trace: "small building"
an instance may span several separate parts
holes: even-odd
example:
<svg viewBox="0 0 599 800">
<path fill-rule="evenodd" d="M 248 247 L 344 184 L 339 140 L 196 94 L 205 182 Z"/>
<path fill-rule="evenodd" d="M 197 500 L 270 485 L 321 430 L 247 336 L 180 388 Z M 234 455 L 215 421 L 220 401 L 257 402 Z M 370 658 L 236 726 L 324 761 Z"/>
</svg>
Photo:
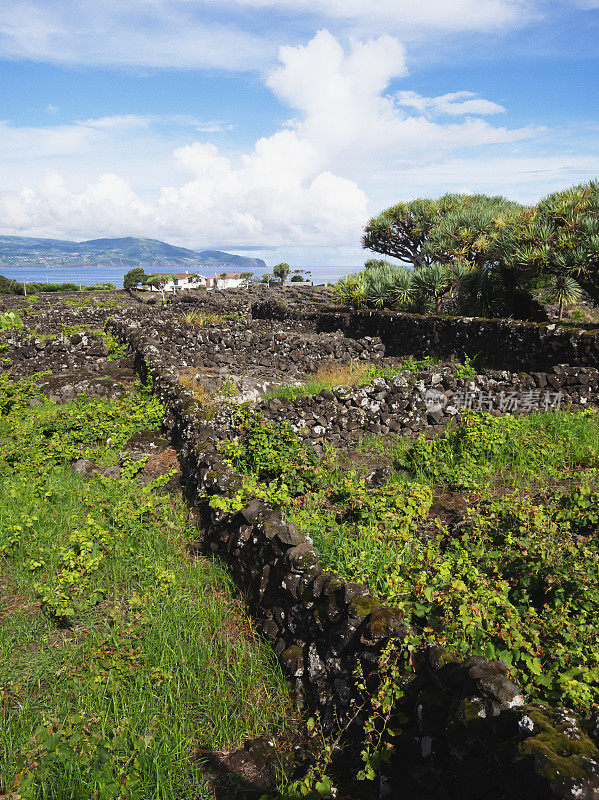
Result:
<svg viewBox="0 0 599 800">
<path fill-rule="evenodd" d="M 247 279 L 240 273 L 216 273 L 214 277 L 208 277 L 193 273 L 187 272 L 183 274 L 164 275 L 163 277 L 168 279 L 162 288 L 163 291 L 175 293 L 180 290 L 193 289 L 200 287 L 204 287 L 208 290 L 217 289 L 219 290 L 232 288 L 236 288 L 247 285 Z M 152 291 L 161 291 L 156 287 L 150 286 Z"/>
<path fill-rule="evenodd" d="M 241 273 L 235 272 L 216 272 L 214 278 L 208 278 L 206 286 L 208 288 L 224 289 L 237 288 L 247 283 L 247 279 L 243 277 Z"/>
<path fill-rule="evenodd" d="M 199 286 L 207 286 L 208 278 L 197 274 L 191 274 L 187 271 L 186 273 L 169 276 L 169 280 L 164 287 L 165 291 L 176 291 L 182 289 L 191 289 L 196 288 Z"/>
</svg>

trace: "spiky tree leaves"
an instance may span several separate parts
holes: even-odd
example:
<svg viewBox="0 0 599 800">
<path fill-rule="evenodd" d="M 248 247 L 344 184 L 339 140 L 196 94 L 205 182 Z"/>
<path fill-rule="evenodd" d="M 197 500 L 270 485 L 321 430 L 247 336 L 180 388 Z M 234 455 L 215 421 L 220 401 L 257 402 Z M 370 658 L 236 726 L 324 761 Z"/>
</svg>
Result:
<svg viewBox="0 0 599 800">
<path fill-rule="evenodd" d="M 359 308 L 365 304 L 367 293 L 366 277 L 362 274 L 353 274 L 340 278 L 332 288 L 332 292 L 334 297 L 337 302 L 343 305 L 352 305 Z"/>
<path fill-rule="evenodd" d="M 331 288 L 337 302 L 355 307 L 388 308 L 395 308 L 404 307 L 408 302 L 411 295 L 410 283 L 412 274 L 404 268 L 387 264 L 359 273 L 343 277 Z"/>
<path fill-rule="evenodd" d="M 438 200 L 438 217 L 431 229 L 423 247 L 424 251 L 436 261 L 447 264 L 455 261 L 475 267 L 490 266 L 494 260 L 494 243 L 500 232 L 511 217 L 523 211 L 523 207 L 500 196 L 490 196 L 479 194 L 471 195 L 446 195 Z"/>
<path fill-rule="evenodd" d="M 544 311 L 531 292 L 550 277 L 563 275 L 575 281 L 599 304 L 599 182 L 590 182 L 548 196 L 534 207 L 524 207 L 498 196 L 449 194 L 435 200 L 421 199 L 391 207 L 367 224 L 362 242 L 364 247 L 411 263 L 417 272 L 436 263 L 447 265 L 452 273 L 451 295 L 463 307 L 469 306 L 467 313 L 478 313 L 488 316 L 503 314 L 529 319 L 542 319 Z M 389 302 L 381 299 L 381 286 L 371 286 L 370 302 L 376 305 Z M 409 301 L 413 305 L 417 294 L 420 303 L 425 294 L 414 285 Z M 402 308 L 409 298 L 402 294 L 397 306 Z M 442 302 L 435 295 L 434 304 L 438 310 Z"/>
<path fill-rule="evenodd" d="M 432 264 L 413 273 L 412 284 L 415 295 L 421 295 L 430 300 L 434 305 L 435 313 L 440 314 L 442 310 L 442 301 L 444 296 L 450 291 L 452 284 L 450 277 L 448 267 L 438 264 Z"/>
<path fill-rule="evenodd" d="M 422 249 L 437 216 L 437 201 L 419 199 L 408 203 L 400 203 L 384 211 L 367 224 L 362 240 L 363 247 L 378 253 L 397 258 L 419 268 L 430 264 L 432 260 Z"/>
<path fill-rule="evenodd" d="M 464 273 L 461 280 L 457 296 L 457 303 L 459 311 L 470 316 L 493 317 L 508 315 L 509 311 L 505 287 L 500 275 L 483 266 L 484 267 L 474 267 Z"/>
<path fill-rule="evenodd" d="M 485 195 L 470 195 L 448 194 L 435 200 L 421 199 L 393 206 L 371 220 L 366 227 L 362 242 L 365 248 L 411 263 L 416 270 L 436 262 L 449 263 L 456 260 L 478 265 L 485 263 L 497 234 L 509 216 L 521 210 L 521 206 L 502 197 L 489 197 Z"/>
<path fill-rule="evenodd" d="M 389 262 L 385 260 L 379 259 L 369 259 L 365 261 L 364 268 L 367 270 L 374 269 L 380 267 L 384 267 L 389 266 Z"/>
<path fill-rule="evenodd" d="M 579 284 L 573 279 L 563 274 L 556 276 L 549 288 L 548 299 L 552 302 L 557 302 L 559 305 L 559 313 L 558 320 L 562 321 L 564 305 L 576 302 L 581 299 L 583 292 Z"/>
<path fill-rule="evenodd" d="M 397 310 L 402 310 L 408 308 L 414 298 L 415 292 L 413 281 L 413 273 L 404 268 L 397 268 L 390 279 L 388 295 L 390 300 L 391 306 Z"/>
<path fill-rule="evenodd" d="M 498 238 L 496 243 L 497 257 L 505 264 L 511 268 L 534 274 L 565 275 L 577 281 L 583 289 L 589 293 L 595 302 L 599 302 L 599 182 L 593 181 L 548 196 L 519 218 L 512 219 Z"/>
</svg>

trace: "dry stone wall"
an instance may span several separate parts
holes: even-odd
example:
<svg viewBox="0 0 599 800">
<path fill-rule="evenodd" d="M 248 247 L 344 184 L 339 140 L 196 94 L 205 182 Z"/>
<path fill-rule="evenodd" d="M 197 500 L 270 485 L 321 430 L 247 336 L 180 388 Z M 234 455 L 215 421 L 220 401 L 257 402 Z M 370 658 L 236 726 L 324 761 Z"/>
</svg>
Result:
<svg viewBox="0 0 599 800">
<path fill-rule="evenodd" d="M 136 304 L 127 293 L 120 291 L 107 291 L 99 293 L 89 293 L 84 291 L 68 293 L 51 293 L 34 297 L 29 297 L 10 295 L 0 295 L 0 312 L 13 311 L 21 315 L 26 327 L 31 331 L 35 330 L 39 334 L 62 334 L 64 326 L 68 326 L 72 329 L 79 327 L 89 329 L 101 330 L 106 320 L 111 316 Z"/>
<path fill-rule="evenodd" d="M 544 410 L 559 403 L 562 408 L 582 409 L 599 404 L 599 372 L 593 368 L 559 366 L 547 373 L 541 372 L 532 374 L 498 371 L 477 375 L 472 379 L 456 379 L 450 366 L 428 368 L 416 376 L 403 372 L 390 379 L 380 377 L 363 386 L 338 386 L 315 395 L 294 400 L 273 399 L 260 402 L 254 408 L 264 416 L 274 420 L 286 419 L 304 440 L 317 446 L 326 441 L 338 446 L 351 443 L 365 435 L 384 435 L 395 432 L 408 433 L 443 424 L 453 417 L 459 417 L 461 409 L 467 406 L 492 412 Z M 431 406 L 430 394 L 439 397 L 439 405 Z"/>
<path fill-rule="evenodd" d="M 0 345 L 5 345 L 0 352 L 0 356 L 10 363 L 10 371 L 13 378 L 21 378 L 46 370 L 56 373 L 67 370 L 84 370 L 97 371 L 105 366 L 107 355 L 107 348 L 101 335 L 95 334 L 78 333 L 70 336 L 62 336 L 49 340 L 25 336 L 18 331 L 9 330 L 0 334 Z"/>
<path fill-rule="evenodd" d="M 379 336 L 385 345 L 388 355 L 432 355 L 442 358 L 476 356 L 485 367 L 503 369 L 520 369 L 529 372 L 546 370 L 558 364 L 596 367 L 599 362 L 599 331 L 575 329 L 555 324 L 542 324 L 495 319 L 420 316 L 377 312 L 360 312 L 346 313 L 329 312 L 319 315 L 317 325 L 319 330 L 344 330 L 358 336 Z"/>
<path fill-rule="evenodd" d="M 365 586 L 350 583 L 322 569 L 311 541 L 279 512 L 254 499 L 235 514 L 226 513 L 210 503 L 210 498 L 233 495 L 241 485 L 238 477 L 221 461 L 217 447 L 221 433 L 192 395 L 179 384 L 171 363 L 139 325 L 116 321 L 112 329 L 132 347 L 140 374 L 150 376 L 166 409 L 165 426 L 171 440 L 179 448 L 183 479 L 206 548 L 227 563 L 265 637 L 272 643 L 296 689 L 297 700 L 319 710 L 328 729 L 354 714 L 352 702 L 358 699 L 353 675 L 359 664 L 367 678 L 367 691 L 374 692 L 377 687 L 377 666 L 381 654 L 388 645 L 400 647 L 407 627 L 400 611 L 381 604 Z M 443 650 L 433 649 L 423 653 L 413 672 L 405 675 L 405 696 L 399 708 L 407 721 L 387 777 L 392 783 L 391 796 L 443 800 L 486 798 L 493 800 L 545 800 L 549 798 L 599 799 L 599 758 L 596 717 L 582 719 L 569 711 L 526 704 L 518 687 L 509 680 L 505 664 L 477 658 L 459 660 Z"/>
<path fill-rule="evenodd" d="M 471 357 L 477 356 L 480 364 L 489 368 L 533 371 L 545 371 L 558 364 L 596 367 L 599 362 L 599 330 L 575 328 L 556 324 L 544 324 L 498 319 L 422 316 L 389 312 L 313 308 L 309 303 L 290 305 L 270 300 L 255 303 L 251 311 L 256 319 L 295 320 L 311 323 L 318 332 L 337 331 L 356 338 L 367 336 L 379 338 L 384 343 L 387 357 L 418 356 L 430 355 L 443 359 Z"/>
<path fill-rule="evenodd" d="M 333 332 L 320 334 L 302 326 L 265 322 L 250 325 L 243 321 L 228 322 L 223 326 L 192 327 L 168 306 L 165 310 L 139 305 L 128 310 L 126 316 L 131 327 L 145 332 L 154 358 L 159 358 L 174 370 L 195 367 L 204 371 L 220 370 L 241 375 L 278 376 L 280 380 L 297 379 L 335 362 L 346 362 L 353 359 L 385 364 L 385 349 L 381 341 L 370 336 L 358 339 Z"/>
</svg>

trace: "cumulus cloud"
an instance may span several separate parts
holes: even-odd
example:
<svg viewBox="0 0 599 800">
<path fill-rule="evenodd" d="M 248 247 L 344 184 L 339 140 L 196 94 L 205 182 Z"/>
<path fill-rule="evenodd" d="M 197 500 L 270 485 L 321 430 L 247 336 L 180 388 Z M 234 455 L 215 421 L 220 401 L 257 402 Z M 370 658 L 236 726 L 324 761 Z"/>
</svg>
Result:
<svg viewBox="0 0 599 800">
<path fill-rule="evenodd" d="M 0 217 L 4 232 L 77 237 L 130 234 L 165 238 L 192 246 L 341 245 L 358 242 L 363 224 L 379 200 L 388 203 L 411 195 L 446 164 L 460 163 L 464 152 L 538 139 L 542 129 L 494 126 L 480 116 L 498 105 L 465 91 L 427 99 L 414 93 L 403 93 L 403 105 L 387 91 L 390 80 L 407 76 L 406 53 L 400 41 L 388 35 L 365 41 L 354 40 L 345 51 L 333 34 L 323 29 L 305 45 L 280 47 L 280 65 L 266 76 L 267 86 L 296 114 L 277 131 L 256 141 L 250 151 L 235 155 L 218 148 L 213 142 L 195 142 L 174 148 L 171 169 L 182 178 L 165 183 L 157 195 L 147 196 L 113 170 L 75 190 L 54 171 L 38 185 L 0 195 Z M 146 171 L 153 167 L 149 151 L 154 129 L 161 117 L 122 115 L 82 121 L 69 126 L 26 130 L 0 126 L 0 155 L 20 147 L 66 156 L 66 151 L 87 153 L 120 141 L 125 152 L 144 152 Z M 442 121 L 430 118 L 437 112 L 465 118 Z M 185 124 L 202 123 L 184 116 Z M 468 180 L 463 169 L 460 185 Z"/>
<path fill-rule="evenodd" d="M 354 42 L 347 54 L 330 31 L 322 30 L 305 46 L 279 48 L 281 66 L 270 74 L 267 83 L 281 100 L 299 111 L 300 116 L 287 122 L 304 139 L 312 144 L 330 169 L 366 182 L 374 174 L 395 169 L 396 164 L 430 153 L 436 157 L 457 148 L 509 143 L 537 137 L 542 131 L 537 127 L 509 128 L 491 125 L 475 116 L 489 112 L 491 106 L 500 109 L 498 105 L 467 92 L 431 99 L 437 102 L 437 107 L 452 107 L 453 115 L 461 113 L 459 106 L 466 103 L 468 117 L 462 121 L 440 123 L 431 119 L 427 111 L 427 98 L 422 98 L 422 113 L 410 113 L 385 91 L 392 78 L 405 77 L 407 71 L 405 49 L 395 38 L 386 35 L 364 42 Z M 415 93 L 409 93 L 412 100 L 421 97 Z"/>
</svg>

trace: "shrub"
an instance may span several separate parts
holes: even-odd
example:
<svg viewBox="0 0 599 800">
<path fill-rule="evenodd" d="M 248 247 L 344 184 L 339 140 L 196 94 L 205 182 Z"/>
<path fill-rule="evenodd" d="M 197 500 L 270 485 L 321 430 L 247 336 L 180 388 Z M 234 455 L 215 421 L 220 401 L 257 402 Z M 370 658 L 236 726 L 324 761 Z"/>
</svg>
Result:
<svg viewBox="0 0 599 800">
<path fill-rule="evenodd" d="M 23 323 L 21 318 L 18 313 L 12 312 L 5 312 L 0 314 L 0 330 L 5 330 L 15 328 L 23 328 Z"/>
<path fill-rule="evenodd" d="M 116 286 L 114 284 L 107 282 L 98 283 L 85 287 L 85 291 L 102 291 L 115 290 Z"/>
</svg>

